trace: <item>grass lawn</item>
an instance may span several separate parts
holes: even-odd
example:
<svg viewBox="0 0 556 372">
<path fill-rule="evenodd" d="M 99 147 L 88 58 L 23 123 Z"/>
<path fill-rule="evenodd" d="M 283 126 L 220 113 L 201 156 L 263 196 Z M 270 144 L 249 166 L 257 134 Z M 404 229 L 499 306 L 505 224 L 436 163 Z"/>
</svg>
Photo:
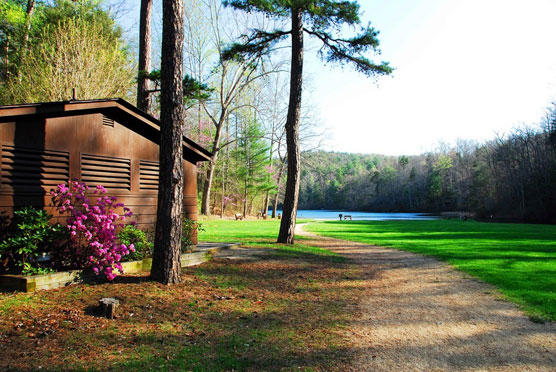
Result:
<svg viewBox="0 0 556 372">
<path fill-rule="evenodd" d="M 210 219 L 200 221 L 202 230 L 199 234 L 199 241 L 208 242 L 238 242 L 247 247 L 262 247 L 272 249 L 274 254 L 278 255 L 285 254 L 290 255 L 294 253 L 301 255 L 313 255 L 328 256 L 333 260 L 342 262 L 344 259 L 337 254 L 322 248 L 308 246 L 302 242 L 308 238 L 296 236 L 296 244 L 292 245 L 276 244 L 280 224 L 280 220 L 249 220 L 245 221 L 231 220 Z M 312 221 L 299 219 L 297 223 L 304 223 Z"/>
<path fill-rule="evenodd" d="M 556 226 L 545 225 L 482 223 L 473 221 L 445 220 L 431 221 L 329 221 L 309 224 L 305 229 L 319 234 L 336 238 L 395 248 L 432 256 L 450 263 L 455 267 L 499 288 L 501 292 L 520 305 L 531 315 L 556 320 Z"/>
<path fill-rule="evenodd" d="M 149 281 L 147 275 L 131 275 L 118 277 L 114 283 L 82 284 L 32 294 L 18 293 L 0 293 L 0 370 L 80 370 L 163 371 L 172 370 L 195 371 L 344 371 L 352 351 L 345 329 L 360 316 L 354 310 L 365 288 L 365 276 L 359 268 L 325 251 L 304 246 L 283 247 L 271 245 L 276 237 L 279 224 L 274 221 L 206 221 L 202 240 L 241 241 L 249 246 L 272 246 L 263 250 L 265 259 L 232 261 L 220 259 L 183 270 L 183 284 L 167 286 Z M 116 320 L 107 320 L 95 314 L 95 307 L 101 297 L 117 297 L 121 303 Z"/>
</svg>

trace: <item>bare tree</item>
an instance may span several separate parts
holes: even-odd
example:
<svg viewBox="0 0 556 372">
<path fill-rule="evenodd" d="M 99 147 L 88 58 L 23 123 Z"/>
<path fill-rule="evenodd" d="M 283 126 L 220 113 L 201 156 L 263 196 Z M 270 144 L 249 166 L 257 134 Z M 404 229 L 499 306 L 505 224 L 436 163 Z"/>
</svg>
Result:
<svg viewBox="0 0 556 372">
<path fill-rule="evenodd" d="M 264 64 L 258 54 L 239 61 L 224 60 L 219 58 L 211 79 L 215 88 L 216 98 L 211 102 L 203 102 L 203 109 L 211 124 L 211 140 L 210 149 L 213 155 L 207 169 L 202 191 L 201 214 L 210 215 L 210 200 L 214 176 L 219 153 L 228 144 L 221 144 L 223 128 L 229 115 L 245 106 L 240 99 L 250 85 L 262 78 L 279 70 L 280 64 L 272 65 Z M 212 48 L 217 51 L 218 58 L 222 55 L 225 46 L 235 38 L 239 36 L 240 32 L 247 30 L 246 21 L 238 18 L 238 14 L 228 12 L 225 14 L 220 2 L 216 3 L 208 1 L 207 5 L 209 12 L 212 36 Z M 223 22 L 223 17 L 232 25 L 225 29 Z"/>
</svg>

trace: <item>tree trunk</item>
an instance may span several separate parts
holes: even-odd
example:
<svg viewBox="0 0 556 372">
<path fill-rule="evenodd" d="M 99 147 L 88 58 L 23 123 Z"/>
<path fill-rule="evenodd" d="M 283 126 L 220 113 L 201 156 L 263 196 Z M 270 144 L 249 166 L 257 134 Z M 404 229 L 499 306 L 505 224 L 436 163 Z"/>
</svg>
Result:
<svg viewBox="0 0 556 372">
<path fill-rule="evenodd" d="M 27 3 L 25 24 L 25 28 L 22 43 L 22 47 L 19 53 L 19 57 L 21 64 L 26 59 L 27 54 L 29 35 L 31 27 L 31 20 L 35 7 L 35 0 L 28 0 Z M 16 72 L 16 76 L 21 79 L 19 68 Z M 8 47 L 6 46 L 6 61 L 7 59 Z M 7 45 L 9 41 L 8 39 L 6 45 Z"/>
<path fill-rule="evenodd" d="M 5 53 L 5 79 L 8 79 L 9 75 L 9 36 L 6 36 Z"/>
<path fill-rule="evenodd" d="M 243 213 L 244 219 L 248 214 L 248 200 L 247 187 L 245 187 L 244 195 L 243 206 Z"/>
<path fill-rule="evenodd" d="M 285 164 L 284 161 L 282 161 L 279 169 L 277 181 L 277 192 L 274 199 L 273 204 L 272 218 L 276 218 L 276 212 L 278 205 L 278 201 L 280 193 L 282 176 Z"/>
<path fill-rule="evenodd" d="M 225 110 L 223 110 L 217 125 L 216 126 L 216 131 L 214 139 L 212 145 L 212 156 L 211 161 L 208 166 L 206 177 L 203 186 L 203 191 L 201 205 L 201 214 L 206 215 L 210 215 L 210 198 L 212 186 L 216 164 L 218 157 L 219 151 L 219 147 L 222 131 L 227 114 Z"/>
<path fill-rule="evenodd" d="M 244 218 L 247 216 L 248 212 L 248 189 L 249 181 L 248 183 L 249 173 L 249 166 L 247 163 L 246 168 L 246 172 L 244 180 L 244 193 L 243 214 Z M 249 156 L 248 147 L 247 149 L 247 157 Z"/>
<path fill-rule="evenodd" d="M 207 171 L 205 180 L 203 184 L 203 191 L 201 205 L 201 215 L 210 215 L 210 198 L 212 186 L 214 175 L 216 158 L 216 154 L 213 153 L 213 158 L 214 160 L 209 163 Z"/>
<path fill-rule="evenodd" d="M 151 278 L 164 284 L 173 284 L 181 281 L 181 273 L 180 252 L 182 236 L 184 173 L 182 152 L 184 114 L 182 81 L 183 77 L 183 18 L 184 4 L 183 0 L 163 0 L 163 34 L 161 66 L 161 119 L 160 166 L 157 217 L 155 236 L 155 244 L 151 272 Z"/>
<path fill-rule="evenodd" d="M 301 9 L 292 9 L 292 51 L 289 105 L 285 127 L 286 131 L 287 156 L 288 160 L 287 169 L 287 176 L 285 196 L 283 206 L 283 216 L 281 222 L 277 243 L 294 244 L 296 219 L 299 192 L 300 180 L 300 161 L 299 138 L 299 120 L 301 107 L 302 87 L 303 47 L 303 30 L 302 13 Z"/>
<path fill-rule="evenodd" d="M 152 8 L 152 0 L 141 0 L 140 19 L 139 46 L 139 67 L 137 93 L 137 107 L 146 112 L 150 112 L 150 101 L 149 92 L 150 87 L 149 80 L 145 78 L 145 74 L 150 72 L 151 66 L 151 30 Z"/>
<path fill-rule="evenodd" d="M 270 198 L 270 191 L 266 191 L 264 196 L 262 208 L 262 213 L 266 215 L 267 213 L 268 215 L 268 209 Z"/>
<path fill-rule="evenodd" d="M 273 208 L 271 218 L 275 219 L 277 215 L 276 210 L 278 205 L 278 201 L 279 193 L 280 189 L 279 188 L 280 184 L 278 184 L 277 194 L 276 194 L 274 199 L 273 202 Z"/>
<path fill-rule="evenodd" d="M 23 41 L 23 46 L 22 50 L 24 54 L 22 57 L 24 57 L 26 52 L 27 52 L 27 47 L 31 25 L 31 20 L 33 12 L 35 8 L 35 0 L 28 0 L 27 4 L 26 15 L 26 24 L 24 36 Z"/>
<path fill-rule="evenodd" d="M 224 215 L 224 209 L 225 203 L 224 205 L 225 189 L 225 179 L 224 168 L 223 170 L 221 186 L 221 193 L 220 218 L 222 219 Z"/>
</svg>

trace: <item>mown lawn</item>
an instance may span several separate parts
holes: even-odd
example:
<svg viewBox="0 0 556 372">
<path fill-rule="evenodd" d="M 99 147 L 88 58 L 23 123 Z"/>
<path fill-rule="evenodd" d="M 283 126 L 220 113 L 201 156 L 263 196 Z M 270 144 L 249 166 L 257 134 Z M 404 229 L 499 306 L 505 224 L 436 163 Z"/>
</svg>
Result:
<svg viewBox="0 0 556 372">
<path fill-rule="evenodd" d="M 365 274 L 357 267 L 325 251 L 299 245 L 292 247 L 273 246 L 271 242 L 276 238 L 278 223 L 274 221 L 242 221 L 240 225 L 232 221 L 206 221 L 202 240 L 242 241 L 249 246 L 269 246 L 257 260 L 231 260 L 220 259 L 183 270 L 183 284 L 167 286 L 149 281 L 147 274 L 118 277 L 114 283 L 82 284 L 32 294 L 18 293 L 0 293 L 0 371 L 8 370 L 167 371 L 344 371 L 353 351 L 345 329 L 360 316 L 355 310 L 365 288 Z M 121 303 L 116 320 L 101 318 L 94 310 L 101 297 L 117 297 Z M 252 237 L 244 237 L 250 231 Z"/>
<path fill-rule="evenodd" d="M 343 262 L 344 258 L 333 252 L 322 248 L 309 246 L 302 242 L 308 238 L 297 236 L 295 240 L 297 242 L 293 245 L 276 244 L 280 224 L 280 220 L 249 220 L 245 221 L 231 220 L 210 219 L 200 221 L 201 230 L 199 234 L 199 241 L 208 242 L 236 242 L 240 243 L 245 247 L 262 247 L 272 249 L 274 255 L 289 254 L 296 253 L 300 255 L 312 255 L 327 256 L 336 261 Z M 297 224 L 310 222 L 312 220 L 298 220 Z"/>
<path fill-rule="evenodd" d="M 319 234 L 336 238 L 395 248 L 432 256 L 448 262 L 459 269 L 498 287 L 501 292 L 520 305 L 531 315 L 556 320 L 556 226 L 545 225 L 483 223 L 472 221 L 446 220 L 430 221 L 328 221 L 309 224 L 305 229 Z"/>
</svg>

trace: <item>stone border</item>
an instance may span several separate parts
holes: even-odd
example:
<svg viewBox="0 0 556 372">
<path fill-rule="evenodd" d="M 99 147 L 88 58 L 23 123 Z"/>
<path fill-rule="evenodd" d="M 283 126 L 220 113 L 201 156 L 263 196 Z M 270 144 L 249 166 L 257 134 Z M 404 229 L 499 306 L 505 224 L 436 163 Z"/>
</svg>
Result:
<svg viewBox="0 0 556 372">
<path fill-rule="evenodd" d="M 7 291 L 13 291 L 32 292 L 40 290 L 57 288 L 81 282 L 86 279 L 95 277 L 95 275 L 86 273 L 82 270 L 72 270 L 70 271 L 58 272 L 50 274 L 27 276 L 19 275 L 0 275 L 0 290 Z M 206 262 L 212 259 L 213 254 L 223 249 L 227 249 L 240 246 L 236 243 L 200 243 L 194 252 L 181 255 L 181 267 L 194 266 Z M 152 258 L 146 258 L 139 261 L 122 262 L 122 264 L 125 274 L 129 274 L 147 271 L 151 270 L 152 262 Z"/>
</svg>

